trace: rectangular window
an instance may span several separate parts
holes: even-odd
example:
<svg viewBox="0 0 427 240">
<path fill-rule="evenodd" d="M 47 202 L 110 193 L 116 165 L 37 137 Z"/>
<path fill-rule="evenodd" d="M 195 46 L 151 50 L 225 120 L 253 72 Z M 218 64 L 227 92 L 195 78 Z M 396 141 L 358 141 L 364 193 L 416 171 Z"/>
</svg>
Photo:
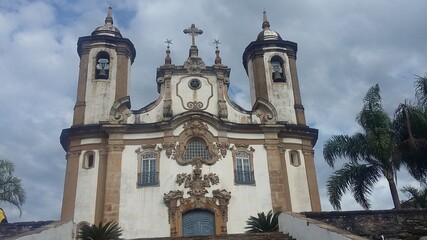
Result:
<svg viewBox="0 0 427 240">
<path fill-rule="evenodd" d="M 156 153 L 152 152 L 150 152 L 142 154 L 141 165 L 141 169 L 139 174 L 138 175 L 138 185 L 143 186 L 153 185 L 157 185 L 158 183 L 158 173 L 156 163 Z"/>
<path fill-rule="evenodd" d="M 236 160 L 235 179 L 235 183 L 238 184 L 255 184 L 254 176 L 254 172 L 252 171 L 250 163 L 249 154 L 245 152 L 239 152 L 237 153 L 236 154 Z"/>
</svg>

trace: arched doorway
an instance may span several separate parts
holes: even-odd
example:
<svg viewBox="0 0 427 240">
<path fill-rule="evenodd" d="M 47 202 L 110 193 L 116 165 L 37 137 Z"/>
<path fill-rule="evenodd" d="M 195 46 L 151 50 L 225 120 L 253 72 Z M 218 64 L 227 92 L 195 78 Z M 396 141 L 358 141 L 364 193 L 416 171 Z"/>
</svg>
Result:
<svg viewBox="0 0 427 240">
<path fill-rule="evenodd" d="M 211 235 L 215 235 L 215 218 L 214 213 L 206 210 L 199 209 L 195 210 L 189 211 L 183 214 L 182 219 L 182 230 L 183 236 L 192 236 Z"/>
</svg>

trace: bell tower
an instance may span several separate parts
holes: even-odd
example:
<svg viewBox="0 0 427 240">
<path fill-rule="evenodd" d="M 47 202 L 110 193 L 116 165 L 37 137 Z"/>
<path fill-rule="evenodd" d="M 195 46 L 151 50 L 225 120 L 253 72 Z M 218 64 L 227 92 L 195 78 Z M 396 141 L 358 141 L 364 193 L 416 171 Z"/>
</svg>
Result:
<svg viewBox="0 0 427 240">
<path fill-rule="evenodd" d="M 77 92 L 77 99 L 74 111 L 73 126 L 92 124 L 97 124 L 101 121 L 108 121 L 111 108 L 116 100 L 129 96 L 129 83 L 130 67 L 134 60 L 136 53 L 135 49 L 131 41 L 127 38 L 123 38 L 119 30 L 113 25 L 112 8 L 110 7 L 107 14 L 104 25 L 97 28 L 92 32 L 91 36 L 80 37 L 77 44 L 78 46 L 77 51 L 80 58 L 80 67 Z"/>
<path fill-rule="evenodd" d="M 243 54 L 243 64 L 249 77 L 251 93 L 251 101 L 253 106 L 259 101 L 263 100 L 268 102 L 273 105 L 277 112 L 277 121 L 284 122 L 291 124 L 306 125 L 303 105 L 301 101 L 296 65 L 297 44 L 293 42 L 284 40 L 278 33 L 270 29 L 270 24 L 267 18 L 266 12 L 264 10 L 263 17 L 262 31 L 258 34 L 257 39 L 249 44 L 246 48 Z"/>
</svg>

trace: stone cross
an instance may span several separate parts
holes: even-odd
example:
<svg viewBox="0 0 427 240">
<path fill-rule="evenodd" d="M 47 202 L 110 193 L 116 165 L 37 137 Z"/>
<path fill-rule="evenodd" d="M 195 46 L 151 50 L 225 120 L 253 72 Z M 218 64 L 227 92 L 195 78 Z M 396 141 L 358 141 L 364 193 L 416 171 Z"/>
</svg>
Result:
<svg viewBox="0 0 427 240">
<path fill-rule="evenodd" d="M 190 28 L 186 29 L 185 29 L 182 31 L 186 34 L 188 34 L 192 36 L 192 46 L 195 46 L 195 36 L 202 34 L 203 32 L 202 30 L 195 27 L 195 24 L 192 24 Z"/>
</svg>

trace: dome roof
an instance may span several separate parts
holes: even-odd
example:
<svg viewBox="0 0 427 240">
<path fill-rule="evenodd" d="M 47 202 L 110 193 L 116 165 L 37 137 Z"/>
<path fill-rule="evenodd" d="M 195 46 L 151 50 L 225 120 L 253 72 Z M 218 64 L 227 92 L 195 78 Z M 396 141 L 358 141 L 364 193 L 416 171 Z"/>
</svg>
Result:
<svg viewBox="0 0 427 240">
<path fill-rule="evenodd" d="M 92 32 L 92 36 L 97 35 L 104 35 L 108 36 L 119 37 L 121 38 L 122 36 L 119 30 L 119 29 L 114 26 L 113 27 L 112 9 L 113 8 L 109 7 L 106 19 L 105 20 L 105 24 L 102 26 L 98 27 Z"/>
<path fill-rule="evenodd" d="M 270 40 L 282 40 L 282 39 L 279 33 L 270 29 L 270 25 L 268 20 L 267 19 L 266 11 L 264 11 L 263 14 L 263 22 L 262 26 L 263 30 L 259 33 L 257 37 L 257 41 Z"/>
</svg>

